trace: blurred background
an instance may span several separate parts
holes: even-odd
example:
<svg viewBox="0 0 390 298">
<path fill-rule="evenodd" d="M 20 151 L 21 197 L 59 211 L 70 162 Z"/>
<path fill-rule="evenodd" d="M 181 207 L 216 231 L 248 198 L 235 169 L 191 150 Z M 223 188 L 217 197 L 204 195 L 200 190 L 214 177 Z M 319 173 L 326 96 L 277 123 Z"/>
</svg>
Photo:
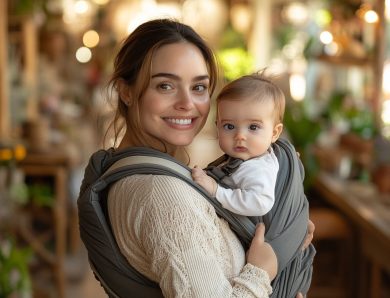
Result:
<svg viewBox="0 0 390 298">
<path fill-rule="evenodd" d="M 115 106 L 107 100 L 106 83 L 112 70 L 113 58 L 122 40 L 145 20 L 161 17 L 172 17 L 192 26 L 213 48 L 223 70 L 223 80 L 227 82 L 241 75 L 267 68 L 267 72 L 277 75 L 277 83 L 286 94 L 285 136 L 293 142 L 305 167 L 305 187 L 316 229 L 314 243 L 317 248 L 312 286 L 308 297 L 390 297 L 390 4 L 388 0 L 114 0 L 1 0 L 0 5 L 0 297 L 107 297 L 90 271 L 85 250 L 79 238 L 76 202 L 84 168 L 91 152 L 113 144 L 108 134 L 107 144 L 102 142 Z M 189 148 L 192 164 L 204 166 L 221 154 L 217 146 L 212 108 L 209 120 L 201 134 Z"/>
</svg>

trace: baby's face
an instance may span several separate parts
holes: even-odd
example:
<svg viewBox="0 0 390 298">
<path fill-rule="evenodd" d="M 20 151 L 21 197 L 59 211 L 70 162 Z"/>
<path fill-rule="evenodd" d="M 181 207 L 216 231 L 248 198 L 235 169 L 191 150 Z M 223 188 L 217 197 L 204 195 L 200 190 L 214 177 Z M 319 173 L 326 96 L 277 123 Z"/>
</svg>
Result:
<svg viewBox="0 0 390 298">
<path fill-rule="evenodd" d="M 280 135 L 275 133 L 275 127 L 274 104 L 272 100 L 265 100 L 249 99 L 247 100 L 224 100 L 218 103 L 218 115 L 217 124 L 219 143 L 222 150 L 230 156 L 246 160 L 263 154 L 277 138 Z"/>
</svg>

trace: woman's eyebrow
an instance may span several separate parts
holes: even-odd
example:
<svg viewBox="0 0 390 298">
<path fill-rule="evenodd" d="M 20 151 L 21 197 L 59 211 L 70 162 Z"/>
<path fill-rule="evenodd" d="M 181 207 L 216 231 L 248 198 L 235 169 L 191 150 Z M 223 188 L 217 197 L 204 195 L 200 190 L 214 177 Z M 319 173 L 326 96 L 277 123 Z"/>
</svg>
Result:
<svg viewBox="0 0 390 298">
<path fill-rule="evenodd" d="M 151 78 L 162 77 L 170 78 L 175 80 L 180 81 L 181 80 L 180 76 L 170 73 L 159 73 L 152 75 Z M 194 77 L 193 80 L 194 81 L 209 80 L 209 75 L 201 75 Z"/>
<path fill-rule="evenodd" d="M 153 78 L 160 77 L 164 77 L 171 78 L 176 80 L 180 80 L 180 77 L 174 74 L 170 73 L 158 73 L 151 76 Z"/>
<path fill-rule="evenodd" d="M 209 75 L 199 75 L 201 76 L 196 76 L 194 79 L 194 81 L 209 80 Z"/>
</svg>

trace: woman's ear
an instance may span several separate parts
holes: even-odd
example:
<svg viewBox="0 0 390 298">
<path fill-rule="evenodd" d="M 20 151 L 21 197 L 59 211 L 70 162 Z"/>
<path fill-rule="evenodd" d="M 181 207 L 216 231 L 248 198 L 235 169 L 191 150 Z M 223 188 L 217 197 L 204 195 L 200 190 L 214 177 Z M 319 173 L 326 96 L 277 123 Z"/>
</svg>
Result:
<svg viewBox="0 0 390 298">
<path fill-rule="evenodd" d="M 118 82 L 118 92 L 120 100 L 127 106 L 129 106 L 131 105 L 132 95 L 132 90 L 131 86 L 126 83 L 123 79 L 120 79 Z"/>
<path fill-rule="evenodd" d="M 281 123 L 277 123 L 279 124 L 275 125 L 274 130 L 273 128 L 272 143 L 273 143 L 278 139 L 281 134 L 283 130 L 283 124 Z"/>
</svg>

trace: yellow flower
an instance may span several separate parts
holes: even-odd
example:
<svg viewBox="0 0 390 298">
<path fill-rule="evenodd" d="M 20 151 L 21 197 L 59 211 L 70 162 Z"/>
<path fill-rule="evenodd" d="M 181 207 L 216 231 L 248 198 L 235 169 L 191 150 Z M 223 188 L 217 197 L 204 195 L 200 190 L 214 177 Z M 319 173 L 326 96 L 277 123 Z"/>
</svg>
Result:
<svg viewBox="0 0 390 298">
<path fill-rule="evenodd" d="M 13 155 L 12 154 L 12 150 L 7 148 L 2 148 L 4 149 L 0 149 L 0 161 L 7 161 L 11 160 Z"/>
<path fill-rule="evenodd" d="M 15 146 L 14 151 L 14 156 L 16 160 L 21 160 L 25 158 L 26 154 L 26 149 L 23 145 L 19 144 Z"/>
</svg>

